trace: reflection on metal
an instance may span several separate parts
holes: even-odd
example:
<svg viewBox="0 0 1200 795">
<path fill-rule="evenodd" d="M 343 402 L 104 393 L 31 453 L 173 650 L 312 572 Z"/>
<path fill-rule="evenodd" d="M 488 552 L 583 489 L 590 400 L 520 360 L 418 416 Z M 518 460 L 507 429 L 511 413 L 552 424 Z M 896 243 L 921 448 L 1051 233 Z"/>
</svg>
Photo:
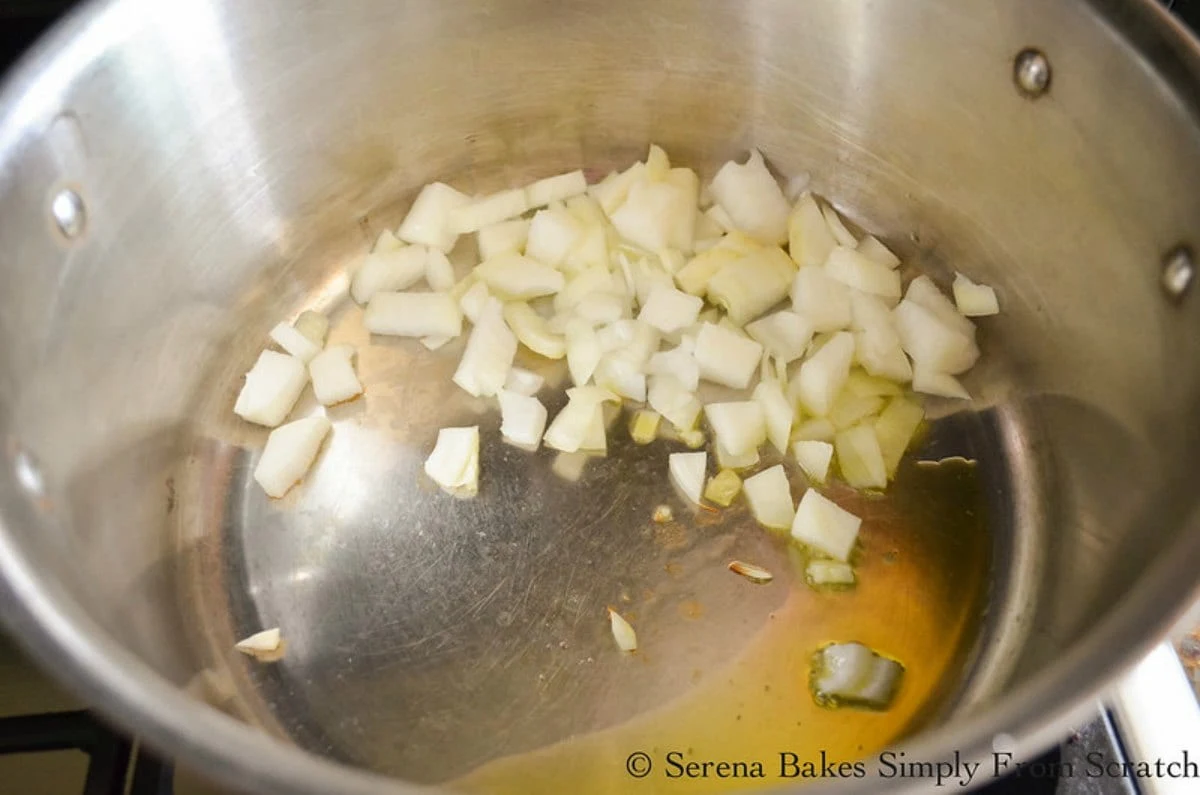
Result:
<svg viewBox="0 0 1200 795">
<path fill-rule="evenodd" d="M 1027 48 L 1019 53 L 1014 62 L 1014 80 L 1019 92 L 1030 98 L 1035 99 L 1046 93 L 1050 87 L 1052 72 L 1049 60 L 1040 50 L 1033 48 Z"/>
</svg>

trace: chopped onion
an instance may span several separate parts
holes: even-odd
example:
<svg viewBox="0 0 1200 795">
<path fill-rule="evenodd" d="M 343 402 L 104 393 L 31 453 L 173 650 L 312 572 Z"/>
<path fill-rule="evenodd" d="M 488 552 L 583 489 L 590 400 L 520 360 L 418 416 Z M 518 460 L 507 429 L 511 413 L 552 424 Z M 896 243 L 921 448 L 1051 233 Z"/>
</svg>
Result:
<svg viewBox="0 0 1200 795">
<path fill-rule="evenodd" d="M 468 204 L 470 200 L 467 196 L 445 184 L 436 182 L 427 185 L 422 189 L 397 231 L 398 238 L 414 244 L 419 244 L 448 253 L 453 247 L 458 235 L 457 231 L 451 228 L 450 217 L 457 209 Z"/>
<path fill-rule="evenodd" d="M 765 584 L 770 583 L 773 579 L 773 575 L 765 569 L 759 566 L 741 561 L 734 560 L 728 564 L 729 570 L 756 584 Z"/>
<path fill-rule="evenodd" d="M 971 320 L 962 316 L 953 302 L 939 290 L 935 283 L 927 275 L 921 275 L 911 281 L 906 292 L 906 299 L 927 309 L 944 325 L 974 341 L 976 330 Z"/>
<path fill-rule="evenodd" d="M 444 252 L 436 249 L 429 249 L 425 265 L 425 279 L 431 290 L 438 292 L 448 292 L 455 286 L 456 280 L 453 266 Z"/>
<path fill-rule="evenodd" d="M 648 410 L 639 410 L 634 413 L 630 423 L 630 434 L 632 439 L 636 444 L 643 445 L 649 444 L 656 439 L 661 419 L 661 415 L 654 411 Z"/>
<path fill-rule="evenodd" d="M 618 400 L 617 396 L 605 390 L 598 390 L 594 387 L 576 387 L 587 391 L 569 390 L 568 394 L 574 393 L 566 405 L 552 421 L 544 436 L 544 440 L 547 446 L 560 451 L 570 453 L 585 449 L 604 449 L 604 426 L 600 406 L 603 399 Z M 595 426 L 599 422 L 599 439 L 595 439 Z M 596 397 L 602 393 L 609 398 Z"/>
<path fill-rule="evenodd" d="M 696 296 L 705 296 L 709 283 L 715 274 L 728 265 L 739 261 L 749 249 L 745 244 L 753 242 L 735 233 L 723 238 L 714 246 L 695 256 L 675 273 L 675 281 L 683 291 Z"/>
<path fill-rule="evenodd" d="M 610 353 L 602 357 L 594 373 L 593 377 L 597 385 L 607 388 L 622 397 L 639 402 L 645 402 L 647 391 L 647 380 L 637 364 L 619 353 Z"/>
<path fill-rule="evenodd" d="M 806 411 L 818 416 L 825 416 L 832 407 L 834 401 L 848 377 L 855 347 L 853 335 L 847 332 L 836 332 L 828 342 L 802 364 L 793 382 L 800 401 Z"/>
<path fill-rule="evenodd" d="M 448 228 L 456 234 L 463 234 L 477 231 L 487 226 L 522 215 L 529 209 L 525 191 L 519 187 L 499 192 L 455 207 L 450 210 L 448 218 Z"/>
<path fill-rule="evenodd" d="M 744 329 L 752 338 L 761 344 L 769 355 L 786 364 L 802 357 L 813 336 L 813 328 L 807 319 L 792 311 L 783 310 L 766 316 L 748 324 Z"/>
<path fill-rule="evenodd" d="M 957 273 L 952 286 L 955 302 L 960 313 L 965 316 L 970 317 L 995 315 L 999 313 L 999 305 L 994 289 L 988 286 L 977 284 L 961 273 Z"/>
<path fill-rule="evenodd" d="M 695 199 L 686 189 L 668 182 L 653 183 L 640 181 L 630 187 L 626 201 L 610 217 L 612 224 L 620 235 L 632 243 L 648 251 L 656 251 L 670 247 L 691 250 L 695 216 Z"/>
<path fill-rule="evenodd" d="M 405 248 L 405 243 L 399 239 L 389 230 L 385 229 L 379 234 L 374 245 L 371 250 L 373 252 L 393 252 Z"/>
<path fill-rule="evenodd" d="M 504 306 L 504 318 L 520 342 L 533 352 L 550 359 L 562 359 L 566 354 L 566 344 L 564 338 L 550 331 L 545 320 L 526 303 L 512 302 Z"/>
<path fill-rule="evenodd" d="M 680 432 L 692 430 L 702 410 L 702 406 L 693 391 L 689 390 L 672 375 L 654 375 L 647 380 L 647 401 L 652 409 L 658 412 Z"/>
<path fill-rule="evenodd" d="M 935 312 L 915 302 L 911 298 L 907 298 L 894 309 L 895 327 L 904 350 L 913 360 L 916 369 L 931 372 L 958 374 L 972 367 L 978 358 L 979 350 L 972 337 L 961 334 L 952 327 L 943 323 Z"/>
<path fill-rule="evenodd" d="M 895 328 L 893 314 L 886 304 L 879 297 L 856 292 L 852 296 L 852 326 L 855 330 L 855 357 L 867 372 L 873 375 L 899 382 L 911 381 L 912 368 L 901 344 L 900 338 Z"/>
<path fill-rule="evenodd" d="M 583 228 L 571 214 L 562 208 L 554 208 L 539 211 L 535 214 L 530 225 L 525 250 L 526 255 L 544 264 L 557 267 L 563 263 L 584 232 Z"/>
<path fill-rule="evenodd" d="M 900 259 L 878 239 L 871 235 L 867 235 L 858 243 L 857 248 L 858 253 L 879 264 L 892 269 L 897 268 L 900 264 Z"/>
<path fill-rule="evenodd" d="M 894 476 L 904 453 L 908 448 L 916 434 L 924 417 L 924 411 L 921 406 L 898 395 L 891 400 L 875 422 L 874 428 L 889 479 Z"/>
<path fill-rule="evenodd" d="M 508 221 L 504 221 L 481 228 L 477 233 L 477 245 L 480 258 L 486 260 L 507 253 L 524 253 L 531 224 L 529 219 L 514 219 Z"/>
<path fill-rule="evenodd" d="M 505 385 L 519 343 L 503 319 L 503 305 L 495 298 L 488 298 L 475 326 L 468 338 L 464 352 L 453 378 L 454 383 L 475 397 L 494 395 Z"/>
<path fill-rule="evenodd" d="M 363 318 L 363 326 L 373 334 L 408 337 L 425 337 L 430 336 L 455 337 L 462 333 L 462 315 L 455 301 L 447 293 L 424 293 L 378 292 L 371 299 L 366 308 Z"/>
<path fill-rule="evenodd" d="M 914 373 L 912 387 L 914 391 L 946 398 L 969 400 L 971 396 L 959 380 L 952 375 L 924 369 L 918 367 Z"/>
<path fill-rule="evenodd" d="M 793 438 L 799 441 L 819 441 L 832 442 L 836 434 L 836 430 L 830 421 L 825 418 L 812 418 L 798 424 L 793 434 Z"/>
<path fill-rule="evenodd" d="M 485 261 L 476 267 L 476 273 L 488 286 L 491 292 L 508 300 L 524 300 L 557 293 L 564 288 L 564 275 L 556 269 L 520 254 L 506 253 Z"/>
<path fill-rule="evenodd" d="M 742 488 L 742 481 L 735 471 L 728 469 L 722 469 L 717 475 L 710 479 L 703 494 L 704 499 L 723 507 L 728 507 L 740 492 Z"/>
<path fill-rule="evenodd" d="M 310 362 L 321 351 L 321 347 L 315 343 L 293 326 L 281 322 L 272 329 L 269 336 L 275 342 L 286 352 L 306 363 Z"/>
<path fill-rule="evenodd" d="M 743 489 L 751 511 L 759 523 L 769 528 L 786 530 L 791 527 L 795 514 L 788 478 L 782 465 L 775 465 L 745 480 L 743 484 Z"/>
<path fill-rule="evenodd" d="M 844 389 L 846 393 L 861 397 L 883 397 L 888 398 L 902 395 L 903 391 L 896 382 L 885 378 L 869 374 L 859 369 L 853 369 L 848 377 Z"/>
<path fill-rule="evenodd" d="M 707 462 L 707 454 L 703 452 L 673 453 L 669 455 L 668 466 L 670 479 L 690 501 L 698 505 L 700 504 L 704 485 Z"/>
<path fill-rule="evenodd" d="M 603 456 L 607 451 L 606 425 L 603 408 L 597 404 L 592 411 L 591 419 L 588 423 L 585 434 L 580 444 L 580 450 Z"/>
<path fill-rule="evenodd" d="M 624 652 L 635 652 L 638 647 L 637 637 L 634 628 L 617 612 L 612 607 L 607 608 L 610 621 L 611 632 L 620 650 Z"/>
<path fill-rule="evenodd" d="M 863 489 L 882 489 L 886 487 L 888 478 L 887 471 L 878 440 L 872 425 L 862 425 L 840 431 L 835 438 L 835 448 L 841 473 L 846 482 L 853 487 Z"/>
<path fill-rule="evenodd" d="M 424 472 L 446 492 L 456 497 L 467 498 L 476 496 L 478 492 L 479 458 L 479 426 L 446 428 L 440 429 L 434 449 L 424 463 Z"/>
<path fill-rule="evenodd" d="M 509 372 L 504 388 L 507 391 L 526 396 L 535 395 L 544 385 L 545 380 L 541 375 L 522 368 L 512 367 Z"/>
<path fill-rule="evenodd" d="M 793 454 L 802 470 L 811 482 L 822 484 L 826 482 L 830 465 L 834 451 L 833 445 L 826 441 L 808 440 L 799 440 L 793 446 Z"/>
<path fill-rule="evenodd" d="M 759 364 L 763 351 L 762 345 L 746 337 L 708 322 L 702 324 L 697 338 L 694 356 L 700 369 L 700 377 L 712 382 L 739 389 L 746 388 Z"/>
<path fill-rule="evenodd" d="M 293 356 L 272 351 L 263 351 L 249 372 L 235 402 L 234 412 L 245 420 L 268 427 L 274 427 L 282 423 L 295 404 L 308 380 L 308 373 L 304 363 Z"/>
<path fill-rule="evenodd" d="M 628 298 L 609 293 L 593 293 L 577 303 L 574 308 L 575 316 L 586 320 L 593 325 L 600 325 L 612 323 L 618 320 L 626 318 L 629 313 L 629 302 Z"/>
<path fill-rule="evenodd" d="M 857 240 L 853 235 L 846 227 L 839 213 L 832 206 L 826 205 L 822 207 L 822 213 L 829 229 L 835 240 L 839 245 L 853 249 L 857 246 Z"/>
<path fill-rule="evenodd" d="M 692 350 L 681 344 L 673 349 L 656 353 L 651 357 L 647 365 L 647 374 L 652 375 L 671 375 L 689 392 L 695 392 L 699 385 L 699 366 L 693 355 Z"/>
<path fill-rule="evenodd" d="M 347 345 L 333 345 L 318 355 L 308 365 L 315 396 L 320 403 L 327 406 L 350 400 L 363 392 L 363 388 L 356 374 L 353 363 L 354 347 Z"/>
<path fill-rule="evenodd" d="M 884 398 L 879 396 L 863 396 L 852 393 L 847 389 L 843 388 L 828 415 L 828 419 L 836 429 L 843 430 L 859 424 L 864 420 L 877 414 L 883 409 L 885 402 Z"/>
<path fill-rule="evenodd" d="M 448 344 L 453 338 L 445 336 L 428 336 L 420 338 L 422 346 L 431 351 L 436 351 Z"/>
<path fill-rule="evenodd" d="M 659 346 L 660 338 L 658 331 L 648 324 L 628 318 L 611 323 L 598 331 L 598 339 L 602 349 L 607 353 L 619 351 L 622 357 L 639 368 L 644 368 Z"/>
<path fill-rule="evenodd" d="M 285 646 L 279 627 L 275 627 L 258 632 L 236 643 L 234 649 L 242 653 L 255 658 L 262 662 L 271 662 L 279 659 L 278 655 Z"/>
<path fill-rule="evenodd" d="M 297 420 L 274 429 L 269 435 L 263 451 L 254 471 L 254 479 L 270 497 L 281 498 L 298 482 L 303 478 L 313 464 L 322 443 L 331 428 L 329 420 L 323 416 L 314 416 Z"/>
<path fill-rule="evenodd" d="M 847 563 L 821 559 L 814 559 L 809 561 L 806 567 L 806 579 L 813 586 L 834 585 L 853 585 L 856 580 L 853 568 Z"/>
<path fill-rule="evenodd" d="M 838 246 L 830 254 L 824 266 L 826 274 L 830 277 L 864 293 L 878 296 L 894 305 L 902 295 L 900 274 L 889 267 L 875 262 L 854 249 Z"/>
<path fill-rule="evenodd" d="M 623 172 L 612 172 L 598 184 L 591 186 L 589 190 L 605 212 L 611 216 L 626 200 L 633 185 L 646 179 L 646 165 L 641 162 L 637 162 Z"/>
<path fill-rule="evenodd" d="M 710 301 L 726 311 L 731 321 L 740 326 L 755 319 L 787 297 L 796 272 L 795 265 L 783 250 L 777 247 L 762 247 L 738 260 L 725 265 L 710 278 L 707 287 L 707 295 Z"/>
<path fill-rule="evenodd" d="M 745 164 L 730 161 L 723 165 L 712 180 L 709 190 L 715 202 L 725 210 L 736 227 L 748 235 L 766 244 L 782 244 L 788 240 L 788 219 L 791 209 L 776 180 L 767 168 L 762 154 L 757 150 L 752 150 Z"/>
<path fill-rule="evenodd" d="M 458 301 L 458 305 L 463 315 L 467 317 L 473 324 L 477 324 L 480 316 L 490 297 L 490 293 L 485 283 L 477 281 L 464 291 Z"/>
<path fill-rule="evenodd" d="M 313 310 L 306 310 L 300 314 L 294 323 L 294 327 L 317 346 L 323 346 L 329 330 L 329 320 L 327 316 Z"/>
<path fill-rule="evenodd" d="M 806 193 L 800 197 L 790 215 L 788 224 L 789 240 L 789 253 L 795 263 L 803 269 L 808 266 L 822 266 L 837 243 L 827 224 L 819 204 L 811 194 Z"/>
<path fill-rule="evenodd" d="M 554 202 L 564 201 L 584 193 L 587 189 L 587 182 L 582 169 L 538 180 L 525 188 L 528 209 L 545 206 Z"/>
<path fill-rule="evenodd" d="M 669 286 L 660 286 L 651 291 L 638 316 L 639 321 L 646 323 L 664 333 L 669 334 L 679 331 L 695 323 L 703 304 L 702 299 L 677 290 Z"/>
<path fill-rule="evenodd" d="M 794 311 L 807 320 L 815 332 L 837 331 L 847 328 L 852 323 L 851 290 L 846 285 L 830 277 L 821 267 L 807 266 L 800 269 L 795 276 L 791 289 L 791 298 Z"/>
<path fill-rule="evenodd" d="M 585 322 L 572 322 L 567 328 L 565 336 L 568 368 L 573 382 L 578 386 L 585 385 L 591 380 L 603 354 L 596 331 L 591 325 Z"/>
<path fill-rule="evenodd" d="M 904 669 L 898 662 L 882 657 L 859 642 L 828 645 L 814 656 L 812 683 L 815 699 L 820 703 L 836 706 L 845 703 L 880 709 L 886 708 L 894 697 Z"/>
<path fill-rule="evenodd" d="M 767 439 L 767 429 L 762 405 L 757 400 L 707 404 L 705 414 L 718 440 L 725 450 L 735 456 L 740 456 L 757 449 Z"/>
<path fill-rule="evenodd" d="M 757 447 L 737 455 L 730 453 L 718 439 L 714 444 L 716 458 L 718 467 L 722 469 L 741 470 L 747 469 L 758 465 L 760 461 L 760 456 Z"/>
<path fill-rule="evenodd" d="M 572 309 L 586 298 L 598 292 L 607 292 L 612 290 L 612 276 L 606 267 L 594 267 L 583 271 L 573 277 L 554 298 L 554 309 L 559 312 L 565 312 Z"/>
<path fill-rule="evenodd" d="M 497 395 L 499 401 L 502 421 L 500 430 L 503 438 L 526 449 L 535 450 L 539 447 L 547 421 L 547 410 L 537 398 L 501 390 Z"/>
<path fill-rule="evenodd" d="M 780 384 L 774 380 L 763 380 L 756 387 L 752 394 L 753 400 L 758 403 L 762 410 L 766 425 L 767 437 L 780 453 L 786 454 L 795 415 L 793 408 Z"/>
<path fill-rule="evenodd" d="M 414 245 L 395 250 L 373 252 L 367 256 L 362 265 L 352 278 L 350 292 L 355 301 L 365 305 L 377 291 L 397 291 L 406 289 L 425 277 L 428 248 Z"/>
<path fill-rule="evenodd" d="M 855 543 L 862 520 L 845 510 L 813 489 L 809 489 L 800 501 L 792 527 L 793 538 L 837 560 L 847 561 Z"/>
</svg>

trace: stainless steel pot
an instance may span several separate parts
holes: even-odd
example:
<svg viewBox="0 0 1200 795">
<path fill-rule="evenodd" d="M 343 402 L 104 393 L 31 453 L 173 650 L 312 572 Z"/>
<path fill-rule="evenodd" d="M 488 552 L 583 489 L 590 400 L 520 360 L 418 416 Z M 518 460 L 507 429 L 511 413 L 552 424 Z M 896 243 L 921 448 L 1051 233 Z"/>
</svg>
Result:
<svg viewBox="0 0 1200 795">
<path fill-rule="evenodd" d="M 1153 2 L 1059 0 L 574 3 L 528 0 L 470 2 L 109 0 L 76 12 L 28 57 L 0 94 L 0 229 L 7 279 L 0 297 L 0 427 L 0 591 L 6 622 L 48 668 L 149 742 L 251 791 L 383 793 L 456 778 L 497 757 L 539 750 L 547 792 L 564 769 L 596 791 L 627 791 L 626 757 L 693 739 L 706 754 L 861 753 L 902 738 L 909 759 L 989 759 L 996 741 L 1023 758 L 1056 739 L 1101 690 L 1150 647 L 1197 592 L 1200 305 L 1189 286 L 1200 213 L 1200 50 Z M 867 522 L 861 590 L 844 604 L 805 595 L 801 586 L 752 589 L 715 574 L 732 552 L 786 569 L 788 550 L 734 513 L 720 524 L 655 532 L 647 517 L 662 493 L 661 456 L 618 449 L 572 485 L 554 477 L 549 459 L 484 445 L 490 484 L 476 502 L 454 503 L 421 486 L 417 474 L 436 428 L 478 411 L 444 384 L 454 357 L 368 340 L 343 298 L 346 270 L 427 180 L 444 179 L 476 192 L 578 166 L 603 170 L 638 157 L 650 140 L 701 169 L 757 145 L 782 173 L 811 172 L 814 188 L 936 276 L 960 267 L 1001 288 L 1006 313 L 986 327 L 973 407 L 938 417 L 925 456 L 964 453 L 980 460 L 974 474 L 928 475 L 910 462 L 895 496 Z M 230 410 L 239 379 L 276 320 L 311 306 L 335 311 L 337 336 L 360 344 L 367 398 L 335 412 L 334 440 L 300 495 L 269 505 L 248 478 L 265 433 L 235 422 Z M 803 657 L 769 628 L 777 620 L 810 638 L 851 634 L 904 649 L 909 698 L 885 716 L 818 716 L 803 696 Z M 612 656 L 602 606 L 623 599 L 639 614 L 646 652 L 632 664 Z M 230 652 L 236 637 L 279 623 L 290 645 L 281 664 L 257 666 Z M 749 671 L 774 690 L 749 702 L 741 732 L 720 680 Z M 909 791 L 930 780 L 821 781 L 812 791 Z M 790 708 L 820 727 L 821 736 L 783 728 Z M 600 737 L 585 755 L 554 756 L 575 736 Z"/>
</svg>

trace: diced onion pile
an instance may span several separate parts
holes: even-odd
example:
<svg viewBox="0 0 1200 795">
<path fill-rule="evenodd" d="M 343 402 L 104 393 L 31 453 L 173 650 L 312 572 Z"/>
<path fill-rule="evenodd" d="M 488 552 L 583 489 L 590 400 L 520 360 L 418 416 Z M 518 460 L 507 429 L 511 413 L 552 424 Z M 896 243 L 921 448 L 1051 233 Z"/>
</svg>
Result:
<svg viewBox="0 0 1200 795">
<path fill-rule="evenodd" d="M 808 177 L 794 179 L 787 196 L 759 152 L 723 166 L 705 189 L 693 169 L 673 166 L 663 149 L 652 145 L 646 159 L 589 186 L 580 170 L 473 198 L 441 182 L 424 186 L 395 234 L 385 230 L 351 279 L 350 294 L 364 308 L 363 323 L 372 334 L 414 338 L 433 351 L 465 332 L 468 337 L 452 381 L 471 396 L 496 400 L 503 440 L 531 451 L 543 444 L 559 452 L 554 471 L 578 479 L 588 456 L 605 454 L 610 429 L 624 428 L 639 445 L 665 437 L 695 450 L 671 453 L 665 474 L 689 503 L 728 506 L 741 491 L 759 523 L 786 531 L 816 554 L 807 575 L 812 583 L 852 583 L 849 561 L 861 521 L 812 488 L 794 502 L 789 471 L 818 486 L 837 476 L 857 489 L 883 490 L 892 480 L 925 415 L 918 394 L 968 400 L 961 377 L 980 357 L 972 317 L 995 314 L 1000 309 L 995 291 L 958 273 L 950 299 L 927 275 L 906 279 L 899 258 L 876 237 L 854 233 L 832 207 L 808 191 L 788 200 Z M 234 412 L 273 430 L 254 476 L 270 496 L 281 497 L 309 469 L 330 426 L 309 417 L 281 426 L 310 379 L 320 403 L 330 405 L 361 395 L 352 348 L 324 345 L 328 321 L 307 311 L 293 324 L 276 325 L 269 336 L 284 352 L 264 351 L 247 376 Z M 424 468 L 430 478 L 451 495 L 469 498 L 479 490 L 479 429 L 443 428 Z M 566 405 L 552 417 L 538 396 L 542 377 L 513 366 L 519 348 L 561 363 L 570 379 Z M 457 274 L 446 255 L 471 234 L 480 258 L 465 274 Z M 737 474 L 759 465 L 762 451 L 772 458 L 761 472 Z M 611 422 L 622 405 L 631 410 L 628 422 Z M 720 472 L 708 479 L 710 451 Z"/>
</svg>

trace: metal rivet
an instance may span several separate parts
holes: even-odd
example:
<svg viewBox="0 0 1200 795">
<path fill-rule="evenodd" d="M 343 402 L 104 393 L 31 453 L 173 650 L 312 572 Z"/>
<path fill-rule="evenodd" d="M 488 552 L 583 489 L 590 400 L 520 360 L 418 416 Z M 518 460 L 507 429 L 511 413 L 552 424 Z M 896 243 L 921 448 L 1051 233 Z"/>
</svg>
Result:
<svg viewBox="0 0 1200 795">
<path fill-rule="evenodd" d="M 67 239 L 72 240 L 82 234 L 86 225 L 86 208 L 82 199 L 74 190 L 64 188 L 53 197 L 50 208 L 52 216 L 58 229 Z"/>
<path fill-rule="evenodd" d="M 1176 301 L 1181 301 L 1189 289 L 1195 277 L 1195 264 L 1193 254 L 1189 247 L 1180 245 L 1167 254 L 1163 261 L 1161 281 L 1164 290 L 1169 297 Z"/>
<path fill-rule="evenodd" d="M 1030 98 L 1037 98 L 1046 93 L 1050 85 L 1052 74 L 1050 63 L 1044 53 L 1034 48 L 1028 48 L 1021 51 L 1015 58 L 1013 79 L 1019 91 L 1024 95 Z"/>
</svg>

